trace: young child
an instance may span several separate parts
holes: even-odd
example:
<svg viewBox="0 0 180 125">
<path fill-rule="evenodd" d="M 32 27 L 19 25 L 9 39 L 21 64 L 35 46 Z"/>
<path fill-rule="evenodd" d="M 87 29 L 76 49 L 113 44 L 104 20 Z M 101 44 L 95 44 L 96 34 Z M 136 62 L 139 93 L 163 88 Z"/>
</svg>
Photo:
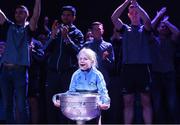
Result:
<svg viewBox="0 0 180 125">
<path fill-rule="evenodd" d="M 78 59 L 79 69 L 73 73 L 71 80 L 71 81 L 68 93 L 69 92 L 87 92 L 98 93 L 100 96 L 99 108 L 103 110 L 107 110 L 110 106 L 110 99 L 108 94 L 108 90 L 107 90 L 105 81 L 103 76 L 101 72 L 97 70 L 97 64 L 96 53 L 90 49 L 86 48 L 83 48 L 79 53 L 77 57 Z M 60 102 L 57 101 L 53 103 L 56 107 L 60 107 Z"/>
</svg>

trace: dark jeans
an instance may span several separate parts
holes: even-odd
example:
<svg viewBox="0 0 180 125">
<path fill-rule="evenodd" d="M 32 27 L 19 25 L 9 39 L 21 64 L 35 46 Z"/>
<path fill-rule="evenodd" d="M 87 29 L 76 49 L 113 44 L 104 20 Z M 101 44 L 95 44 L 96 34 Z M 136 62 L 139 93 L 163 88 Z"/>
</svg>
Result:
<svg viewBox="0 0 180 125">
<path fill-rule="evenodd" d="M 14 109 L 16 107 L 18 112 L 16 118 L 18 117 L 18 122 L 21 123 L 27 123 L 28 121 L 28 114 L 27 95 L 27 76 L 26 67 L 22 66 L 8 67 L 3 66 L 0 75 L 0 87 L 2 94 L 2 100 L 4 105 L 5 111 L 5 119 L 7 123 L 15 123 L 14 112 L 15 112 Z"/>
<path fill-rule="evenodd" d="M 175 72 L 169 72 L 165 73 L 157 72 L 153 72 L 152 77 L 153 82 L 152 83 L 152 96 L 154 112 L 155 120 L 156 123 L 168 123 L 166 122 L 172 123 L 176 123 L 177 119 L 176 119 L 178 111 L 176 102 L 177 97 L 176 96 L 176 83 Z M 168 113 L 167 112 L 163 112 L 164 110 L 164 105 L 167 105 Z M 169 121 L 165 121 L 165 120 L 166 118 L 168 118 L 168 120 Z M 162 116 L 165 115 L 167 116 Z M 164 102 L 163 100 L 164 98 Z"/>
</svg>

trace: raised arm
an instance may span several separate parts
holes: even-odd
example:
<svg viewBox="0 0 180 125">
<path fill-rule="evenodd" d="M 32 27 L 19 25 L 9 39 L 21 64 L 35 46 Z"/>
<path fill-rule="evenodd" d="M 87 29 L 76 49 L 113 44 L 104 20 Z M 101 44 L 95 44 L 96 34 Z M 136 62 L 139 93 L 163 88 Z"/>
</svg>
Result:
<svg viewBox="0 0 180 125">
<path fill-rule="evenodd" d="M 41 0 L 36 0 L 35 2 L 34 11 L 33 9 L 33 14 L 30 20 L 30 27 L 31 31 L 35 31 L 36 30 L 39 18 L 41 9 Z"/>
<path fill-rule="evenodd" d="M 172 34 L 171 35 L 171 39 L 175 41 L 176 41 L 178 37 L 180 34 L 180 33 L 179 29 L 168 20 L 170 18 L 167 16 L 166 15 L 162 21 L 168 28 L 171 32 Z"/>
<path fill-rule="evenodd" d="M 0 8 L 0 25 L 3 25 L 6 20 L 8 20 L 6 16 L 2 11 Z"/>
<path fill-rule="evenodd" d="M 48 26 L 49 24 L 49 18 L 46 16 L 44 19 L 44 30 L 49 33 L 51 32 L 51 31 Z"/>
<path fill-rule="evenodd" d="M 125 0 L 125 2 L 118 7 L 113 13 L 111 17 L 111 19 L 116 29 L 118 29 L 118 30 L 122 28 L 123 24 L 122 20 L 118 18 L 120 17 L 122 13 L 129 4 L 131 1 L 132 0 Z"/>
<path fill-rule="evenodd" d="M 162 7 L 164 8 L 160 8 L 162 9 L 158 12 L 157 13 L 155 17 L 151 22 L 153 30 L 154 29 L 155 30 L 158 24 L 163 17 L 166 11 L 166 7 Z"/>
<path fill-rule="evenodd" d="M 149 31 L 151 30 L 151 22 L 150 18 L 146 12 L 136 1 L 137 0 L 132 0 L 132 3 L 135 7 L 136 5 L 137 11 L 139 14 L 143 22 L 144 26 L 145 29 Z"/>
</svg>

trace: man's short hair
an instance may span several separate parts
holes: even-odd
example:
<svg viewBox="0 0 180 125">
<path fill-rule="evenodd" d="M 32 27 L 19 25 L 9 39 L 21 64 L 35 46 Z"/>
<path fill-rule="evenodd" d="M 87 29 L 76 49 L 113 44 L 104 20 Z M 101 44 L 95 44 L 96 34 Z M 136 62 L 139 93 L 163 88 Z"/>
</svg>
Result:
<svg viewBox="0 0 180 125">
<path fill-rule="evenodd" d="M 29 17 L 29 12 L 26 6 L 22 5 L 18 5 L 16 8 L 16 9 L 19 8 L 25 10 L 25 11 Z"/>
<path fill-rule="evenodd" d="M 64 11 L 68 11 L 72 12 L 72 15 L 75 16 L 76 16 L 76 9 L 72 6 L 68 6 L 70 5 L 66 6 L 63 6 L 62 9 L 62 14 Z"/>
<path fill-rule="evenodd" d="M 102 26 L 104 25 L 100 22 L 94 22 L 91 24 L 91 28 L 92 30 L 93 26 L 98 25 L 102 25 Z"/>
</svg>

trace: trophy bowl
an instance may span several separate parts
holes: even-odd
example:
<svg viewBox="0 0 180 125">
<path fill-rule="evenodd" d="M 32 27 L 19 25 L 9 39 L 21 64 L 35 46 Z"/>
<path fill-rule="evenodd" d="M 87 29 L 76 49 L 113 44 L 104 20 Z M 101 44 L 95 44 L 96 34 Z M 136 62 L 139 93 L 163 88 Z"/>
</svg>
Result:
<svg viewBox="0 0 180 125">
<path fill-rule="evenodd" d="M 72 92 L 69 92 L 65 93 L 59 93 L 54 95 L 52 101 L 53 99 L 53 102 L 58 100 L 59 98 L 60 102 L 60 108 L 63 114 L 64 115 L 68 118 L 72 120 L 79 121 L 88 121 L 100 115 L 100 110 L 98 106 L 99 99 L 99 95 L 95 93 L 86 93 Z"/>
</svg>

